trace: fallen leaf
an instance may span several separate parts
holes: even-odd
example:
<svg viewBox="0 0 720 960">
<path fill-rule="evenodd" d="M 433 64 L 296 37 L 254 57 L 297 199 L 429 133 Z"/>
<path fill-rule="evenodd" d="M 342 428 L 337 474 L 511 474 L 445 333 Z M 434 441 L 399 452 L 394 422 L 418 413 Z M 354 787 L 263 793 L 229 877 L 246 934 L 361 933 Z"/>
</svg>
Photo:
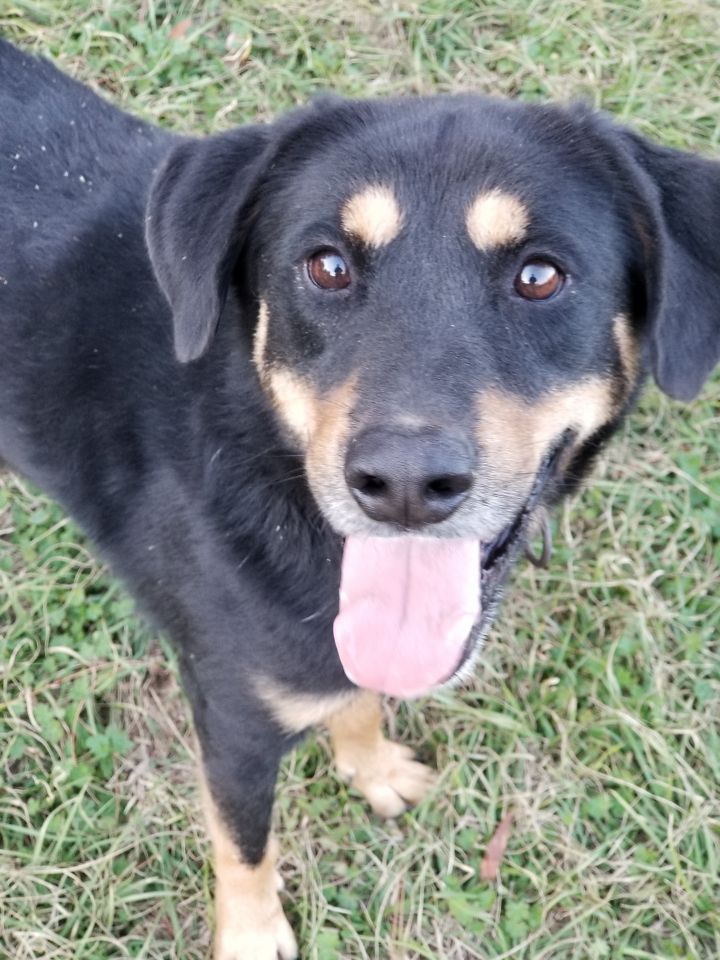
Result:
<svg viewBox="0 0 720 960">
<path fill-rule="evenodd" d="M 174 40 L 183 39 L 192 26 L 192 21 L 190 18 L 186 18 L 175 24 L 171 29 L 169 33 L 169 37 Z"/>
<path fill-rule="evenodd" d="M 480 868 L 480 876 L 483 881 L 490 882 L 497 879 L 501 863 L 505 853 L 512 828 L 513 818 L 513 812 L 508 812 L 501 820 L 487 846 Z"/>
</svg>

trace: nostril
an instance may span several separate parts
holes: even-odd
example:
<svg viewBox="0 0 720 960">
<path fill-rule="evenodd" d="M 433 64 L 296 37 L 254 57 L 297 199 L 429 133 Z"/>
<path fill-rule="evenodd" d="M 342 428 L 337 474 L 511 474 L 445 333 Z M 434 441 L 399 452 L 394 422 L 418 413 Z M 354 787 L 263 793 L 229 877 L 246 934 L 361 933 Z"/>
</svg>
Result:
<svg viewBox="0 0 720 960">
<path fill-rule="evenodd" d="M 456 491 L 452 483 L 451 478 L 443 477 L 434 480 L 426 484 L 425 493 L 429 498 L 442 499 L 455 495 Z"/>
<path fill-rule="evenodd" d="M 364 474 L 357 478 L 353 485 L 357 491 L 368 496 L 375 497 L 379 497 L 383 496 L 387 493 L 388 487 L 386 480 L 379 476 L 370 474 Z"/>
<path fill-rule="evenodd" d="M 472 484 L 472 474 L 452 474 L 443 476 L 436 477 L 426 483 L 423 491 L 425 496 L 429 500 L 446 500 L 454 498 L 468 491 Z"/>
<path fill-rule="evenodd" d="M 349 486 L 355 494 L 373 498 L 379 498 L 387 495 L 389 491 L 389 483 L 388 479 L 377 473 L 373 473 L 367 470 L 358 468 L 347 472 L 346 479 Z"/>
<path fill-rule="evenodd" d="M 448 478 L 439 478 L 426 484 L 424 493 L 427 497 L 433 499 L 443 499 L 454 494 L 452 484 L 448 482 Z"/>
</svg>

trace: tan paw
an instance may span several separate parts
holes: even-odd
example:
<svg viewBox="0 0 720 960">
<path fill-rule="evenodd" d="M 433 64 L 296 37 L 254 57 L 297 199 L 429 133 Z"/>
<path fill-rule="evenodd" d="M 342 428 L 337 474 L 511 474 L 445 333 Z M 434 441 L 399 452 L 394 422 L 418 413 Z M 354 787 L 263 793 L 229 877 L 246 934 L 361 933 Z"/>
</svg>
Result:
<svg viewBox="0 0 720 960">
<path fill-rule="evenodd" d="M 270 905 L 265 901 L 257 912 L 243 909 L 243 918 L 226 914 L 216 933 L 214 957 L 216 960 L 295 960 L 299 956 L 295 937 L 283 911 L 279 898 L 275 897 L 276 902 Z"/>
<path fill-rule="evenodd" d="M 381 738 L 373 746 L 350 750 L 337 749 L 336 758 L 337 766 L 341 775 L 365 796 L 374 812 L 380 816 L 388 818 L 399 816 L 411 805 L 418 804 L 434 783 L 438 776 L 430 768 L 414 759 L 412 748 Z"/>
</svg>

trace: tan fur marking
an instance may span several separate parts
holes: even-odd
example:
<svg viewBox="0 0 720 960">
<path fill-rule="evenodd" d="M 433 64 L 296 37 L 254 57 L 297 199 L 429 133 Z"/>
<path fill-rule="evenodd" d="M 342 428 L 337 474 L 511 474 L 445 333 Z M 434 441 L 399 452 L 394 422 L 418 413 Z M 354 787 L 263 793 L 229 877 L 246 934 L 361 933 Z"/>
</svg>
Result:
<svg viewBox="0 0 720 960">
<path fill-rule="evenodd" d="M 488 250 L 499 246 L 519 242 L 525 235 L 529 220 L 527 208 L 519 198 L 498 189 L 494 189 L 477 196 L 468 210 L 466 216 L 466 226 L 471 239 L 479 250 Z"/>
<path fill-rule="evenodd" d="M 286 368 L 278 367 L 267 372 L 267 381 L 273 401 L 283 421 L 302 444 L 306 447 L 317 425 L 319 410 L 318 398 L 314 388 L 299 376 Z"/>
<path fill-rule="evenodd" d="M 381 247 L 391 242 L 398 234 L 402 226 L 402 215 L 393 191 L 388 186 L 375 185 L 367 187 L 347 200 L 342 209 L 341 222 L 343 230 L 351 236 L 372 247 Z"/>
<path fill-rule="evenodd" d="M 633 333 L 628 320 L 624 315 L 619 315 L 613 320 L 615 338 L 623 371 L 629 387 L 634 386 L 639 372 L 639 345 Z"/>
<path fill-rule="evenodd" d="M 327 478 L 331 476 L 343 476 L 341 453 L 350 430 L 350 415 L 353 409 L 357 378 L 354 374 L 344 383 L 324 397 L 318 406 L 318 415 L 315 422 L 316 429 L 311 438 L 306 461 L 309 480 L 321 486 L 327 485 Z"/>
<path fill-rule="evenodd" d="M 255 332 L 253 344 L 253 359 L 256 369 L 262 378 L 264 372 L 269 323 L 269 313 L 267 303 L 261 300 L 259 311 L 258 320 Z"/>
<path fill-rule="evenodd" d="M 276 721 L 288 732 L 296 733 L 320 724 L 333 714 L 345 707 L 358 695 L 352 690 L 325 696 L 298 693 L 278 682 L 266 677 L 259 677 L 255 682 L 255 690 L 260 697 L 269 707 Z"/>
<path fill-rule="evenodd" d="M 297 947 L 293 933 L 284 915 L 278 892 L 282 884 L 275 868 L 277 845 L 274 839 L 270 839 L 263 860 L 256 867 L 245 863 L 231 837 L 212 799 L 205 778 L 201 776 L 200 786 L 208 829 L 213 848 L 216 883 L 216 929 L 214 954 L 215 960 L 239 960 L 246 957 L 261 960 L 275 960 L 278 954 L 285 960 L 297 957 Z"/>
<path fill-rule="evenodd" d="M 365 796 L 374 811 L 380 816 L 393 817 L 400 815 L 407 807 L 420 801 L 436 779 L 434 772 L 414 759 L 413 751 L 409 747 L 389 741 L 383 736 L 381 728 L 382 714 L 379 695 L 362 690 L 351 703 L 328 720 L 328 724 L 336 762 L 340 774 Z"/>
<path fill-rule="evenodd" d="M 498 472 L 500 479 L 514 479 L 521 475 L 530 483 L 551 443 L 570 427 L 577 431 L 577 442 L 583 441 L 613 416 L 612 382 L 598 378 L 589 378 L 564 389 L 552 392 L 539 401 L 529 402 L 518 396 L 499 390 L 484 391 L 478 396 L 479 418 L 478 437 L 493 470 Z"/>
</svg>

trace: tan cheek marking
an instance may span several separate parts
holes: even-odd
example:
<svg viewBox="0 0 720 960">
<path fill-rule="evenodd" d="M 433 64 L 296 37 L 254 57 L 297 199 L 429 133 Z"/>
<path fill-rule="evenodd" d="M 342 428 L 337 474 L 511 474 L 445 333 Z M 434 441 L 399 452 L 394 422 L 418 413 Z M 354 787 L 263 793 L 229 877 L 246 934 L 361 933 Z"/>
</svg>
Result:
<svg viewBox="0 0 720 960">
<path fill-rule="evenodd" d="M 633 333 L 628 318 L 620 314 L 613 321 L 615 339 L 619 354 L 623 373 L 628 383 L 628 389 L 635 385 L 639 371 L 639 344 Z"/>
<path fill-rule="evenodd" d="M 255 866 L 244 861 L 213 801 L 205 778 L 201 774 L 200 787 L 204 811 L 213 850 L 215 875 L 216 930 L 214 955 L 216 960 L 259 955 L 271 939 L 289 955 L 296 942 L 282 909 L 278 894 L 282 884 L 275 867 L 277 856 L 277 843 L 270 837 L 263 859 Z"/>
<path fill-rule="evenodd" d="M 372 247 L 381 247 L 391 242 L 398 234 L 402 226 L 402 215 L 393 191 L 385 186 L 375 185 L 368 187 L 351 197 L 344 205 L 341 212 L 341 222 L 343 230 L 349 235 Z"/>
<path fill-rule="evenodd" d="M 477 248 L 484 251 L 503 245 L 519 242 L 525 236 L 529 220 L 528 210 L 520 199 L 497 188 L 476 197 L 466 214 L 466 227 L 471 239 Z"/>
<path fill-rule="evenodd" d="M 504 479 L 514 479 L 521 475 L 530 484 L 551 443 L 560 437 L 564 430 L 571 428 L 577 432 L 576 443 L 580 443 L 611 418 L 614 412 L 612 382 L 599 378 L 591 378 L 552 393 L 539 401 L 530 403 L 515 395 L 499 390 L 483 391 L 478 398 L 479 419 L 478 438 L 487 455 L 490 467 Z"/>
<path fill-rule="evenodd" d="M 350 429 L 350 415 L 353 409 L 356 390 L 357 377 L 354 373 L 346 382 L 329 393 L 319 404 L 315 431 L 311 438 L 307 456 L 307 469 L 310 480 L 320 486 L 327 485 L 329 478 L 343 475 L 342 455 Z"/>
<path fill-rule="evenodd" d="M 317 426 L 319 411 L 319 401 L 315 389 L 299 376 L 286 368 L 278 367 L 267 372 L 267 382 L 273 402 L 285 424 L 303 445 L 307 445 Z"/>
<path fill-rule="evenodd" d="M 269 323 L 269 313 L 267 305 L 265 301 L 261 301 L 259 311 L 258 320 L 255 332 L 253 344 L 253 361 L 257 370 L 259 375 L 262 377 L 264 373 Z"/>
<path fill-rule="evenodd" d="M 266 677 L 258 677 L 255 682 L 255 690 L 258 695 L 269 708 L 275 720 L 288 732 L 296 733 L 322 723 L 330 716 L 348 705 L 358 693 L 351 690 L 325 696 L 321 696 L 298 693 L 285 685 Z"/>
</svg>

